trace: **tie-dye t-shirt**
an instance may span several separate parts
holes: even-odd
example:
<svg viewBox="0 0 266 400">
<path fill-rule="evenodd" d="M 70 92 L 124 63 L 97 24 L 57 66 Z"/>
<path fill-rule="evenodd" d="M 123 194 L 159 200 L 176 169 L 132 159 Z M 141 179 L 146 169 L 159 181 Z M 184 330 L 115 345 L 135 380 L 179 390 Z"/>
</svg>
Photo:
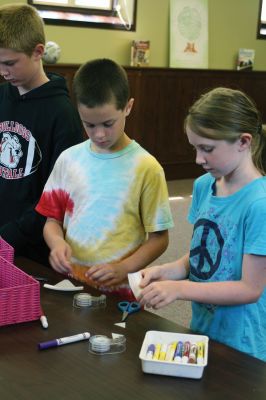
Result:
<svg viewBox="0 0 266 400">
<path fill-rule="evenodd" d="M 194 224 L 190 253 L 190 280 L 199 282 L 222 281 L 236 281 L 241 279 L 243 255 L 248 254 L 266 256 L 266 177 L 259 178 L 251 182 L 235 193 L 226 197 L 218 197 L 213 194 L 215 179 L 209 174 L 205 174 L 194 182 L 193 198 L 189 216 L 189 221 Z M 266 361 L 266 288 L 257 303 L 231 306 L 222 306 L 192 302 L 192 318 L 191 327 L 193 331 L 203 333 L 216 340 L 261 359 Z"/>
<path fill-rule="evenodd" d="M 62 222 L 66 240 L 71 246 L 73 254 L 72 262 L 80 265 L 89 266 L 116 261 L 125 258 L 136 250 L 146 239 L 148 233 L 166 230 L 173 226 L 169 203 L 167 187 L 163 170 L 155 158 L 134 141 L 122 150 L 114 153 L 96 153 L 91 151 L 90 140 L 86 141 L 63 152 L 58 159 L 44 189 L 43 193 L 36 210 L 44 216 L 54 218 Z"/>
</svg>

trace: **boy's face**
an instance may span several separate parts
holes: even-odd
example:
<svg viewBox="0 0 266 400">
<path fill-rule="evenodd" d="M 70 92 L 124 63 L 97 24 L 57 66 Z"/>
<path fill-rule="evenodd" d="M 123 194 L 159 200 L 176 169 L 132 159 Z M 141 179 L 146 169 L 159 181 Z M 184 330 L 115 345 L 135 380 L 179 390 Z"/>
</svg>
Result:
<svg viewBox="0 0 266 400">
<path fill-rule="evenodd" d="M 43 45 L 37 45 L 32 55 L 30 57 L 24 53 L 14 51 L 10 49 L 0 48 L 0 73 L 2 77 L 12 85 L 17 87 L 20 92 L 25 92 L 30 90 L 36 87 L 40 86 L 40 62 L 42 55 L 42 49 Z"/>
<path fill-rule="evenodd" d="M 92 143 L 92 150 L 99 153 L 112 153 L 123 149 L 128 143 L 128 138 L 124 132 L 126 118 L 130 113 L 134 100 L 130 98 L 124 110 L 117 110 L 114 103 L 110 103 L 92 108 L 90 108 L 82 104 L 78 104 L 78 110 L 86 132 Z"/>
</svg>

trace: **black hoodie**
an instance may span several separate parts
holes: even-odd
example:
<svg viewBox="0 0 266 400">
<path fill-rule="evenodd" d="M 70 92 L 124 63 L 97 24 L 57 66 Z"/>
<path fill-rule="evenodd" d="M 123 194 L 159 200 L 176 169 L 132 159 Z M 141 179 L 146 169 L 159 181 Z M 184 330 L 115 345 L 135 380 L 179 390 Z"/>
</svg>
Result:
<svg viewBox="0 0 266 400">
<path fill-rule="evenodd" d="M 71 103 L 64 77 L 50 73 L 48 82 L 20 96 L 17 88 L 5 83 L 0 85 L 0 235 L 14 247 L 17 255 L 23 255 L 43 262 L 41 253 L 44 248 L 42 233 L 45 220 L 34 209 L 39 199 L 46 181 L 57 158 L 62 151 L 71 146 L 80 143 L 83 139 L 81 122 L 77 111 Z M 48 251 L 46 246 L 44 254 Z"/>
</svg>

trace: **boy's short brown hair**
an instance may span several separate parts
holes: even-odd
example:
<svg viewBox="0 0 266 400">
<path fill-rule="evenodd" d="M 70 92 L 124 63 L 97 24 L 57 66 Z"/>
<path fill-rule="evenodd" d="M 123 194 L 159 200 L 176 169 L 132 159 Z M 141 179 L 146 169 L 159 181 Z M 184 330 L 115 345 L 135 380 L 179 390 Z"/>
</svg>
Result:
<svg viewBox="0 0 266 400">
<path fill-rule="evenodd" d="M 125 107 L 129 99 L 129 85 L 126 71 L 119 65 L 111 59 L 96 59 L 87 62 L 81 66 L 74 76 L 73 87 L 77 102 L 91 108 L 113 102 L 118 110 L 123 110 Z"/>
<path fill-rule="evenodd" d="M 10 49 L 15 51 L 24 53 L 31 56 L 37 44 L 41 44 L 45 45 L 45 41 L 44 24 L 42 19 L 35 8 L 29 5 L 23 4 L 12 4 L 0 6 L 0 48 Z"/>
</svg>

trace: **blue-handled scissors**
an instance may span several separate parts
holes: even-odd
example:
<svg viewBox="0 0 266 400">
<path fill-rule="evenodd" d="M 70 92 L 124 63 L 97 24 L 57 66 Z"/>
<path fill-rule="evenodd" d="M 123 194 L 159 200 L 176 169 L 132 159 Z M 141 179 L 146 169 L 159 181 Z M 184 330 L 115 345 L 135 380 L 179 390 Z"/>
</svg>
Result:
<svg viewBox="0 0 266 400">
<path fill-rule="evenodd" d="M 141 309 L 141 305 L 137 302 L 134 302 L 122 301 L 118 303 L 118 306 L 119 310 L 123 312 L 122 318 L 122 322 L 124 322 L 129 314 L 131 314 L 135 312 L 137 312 Z"/>
</svg>

